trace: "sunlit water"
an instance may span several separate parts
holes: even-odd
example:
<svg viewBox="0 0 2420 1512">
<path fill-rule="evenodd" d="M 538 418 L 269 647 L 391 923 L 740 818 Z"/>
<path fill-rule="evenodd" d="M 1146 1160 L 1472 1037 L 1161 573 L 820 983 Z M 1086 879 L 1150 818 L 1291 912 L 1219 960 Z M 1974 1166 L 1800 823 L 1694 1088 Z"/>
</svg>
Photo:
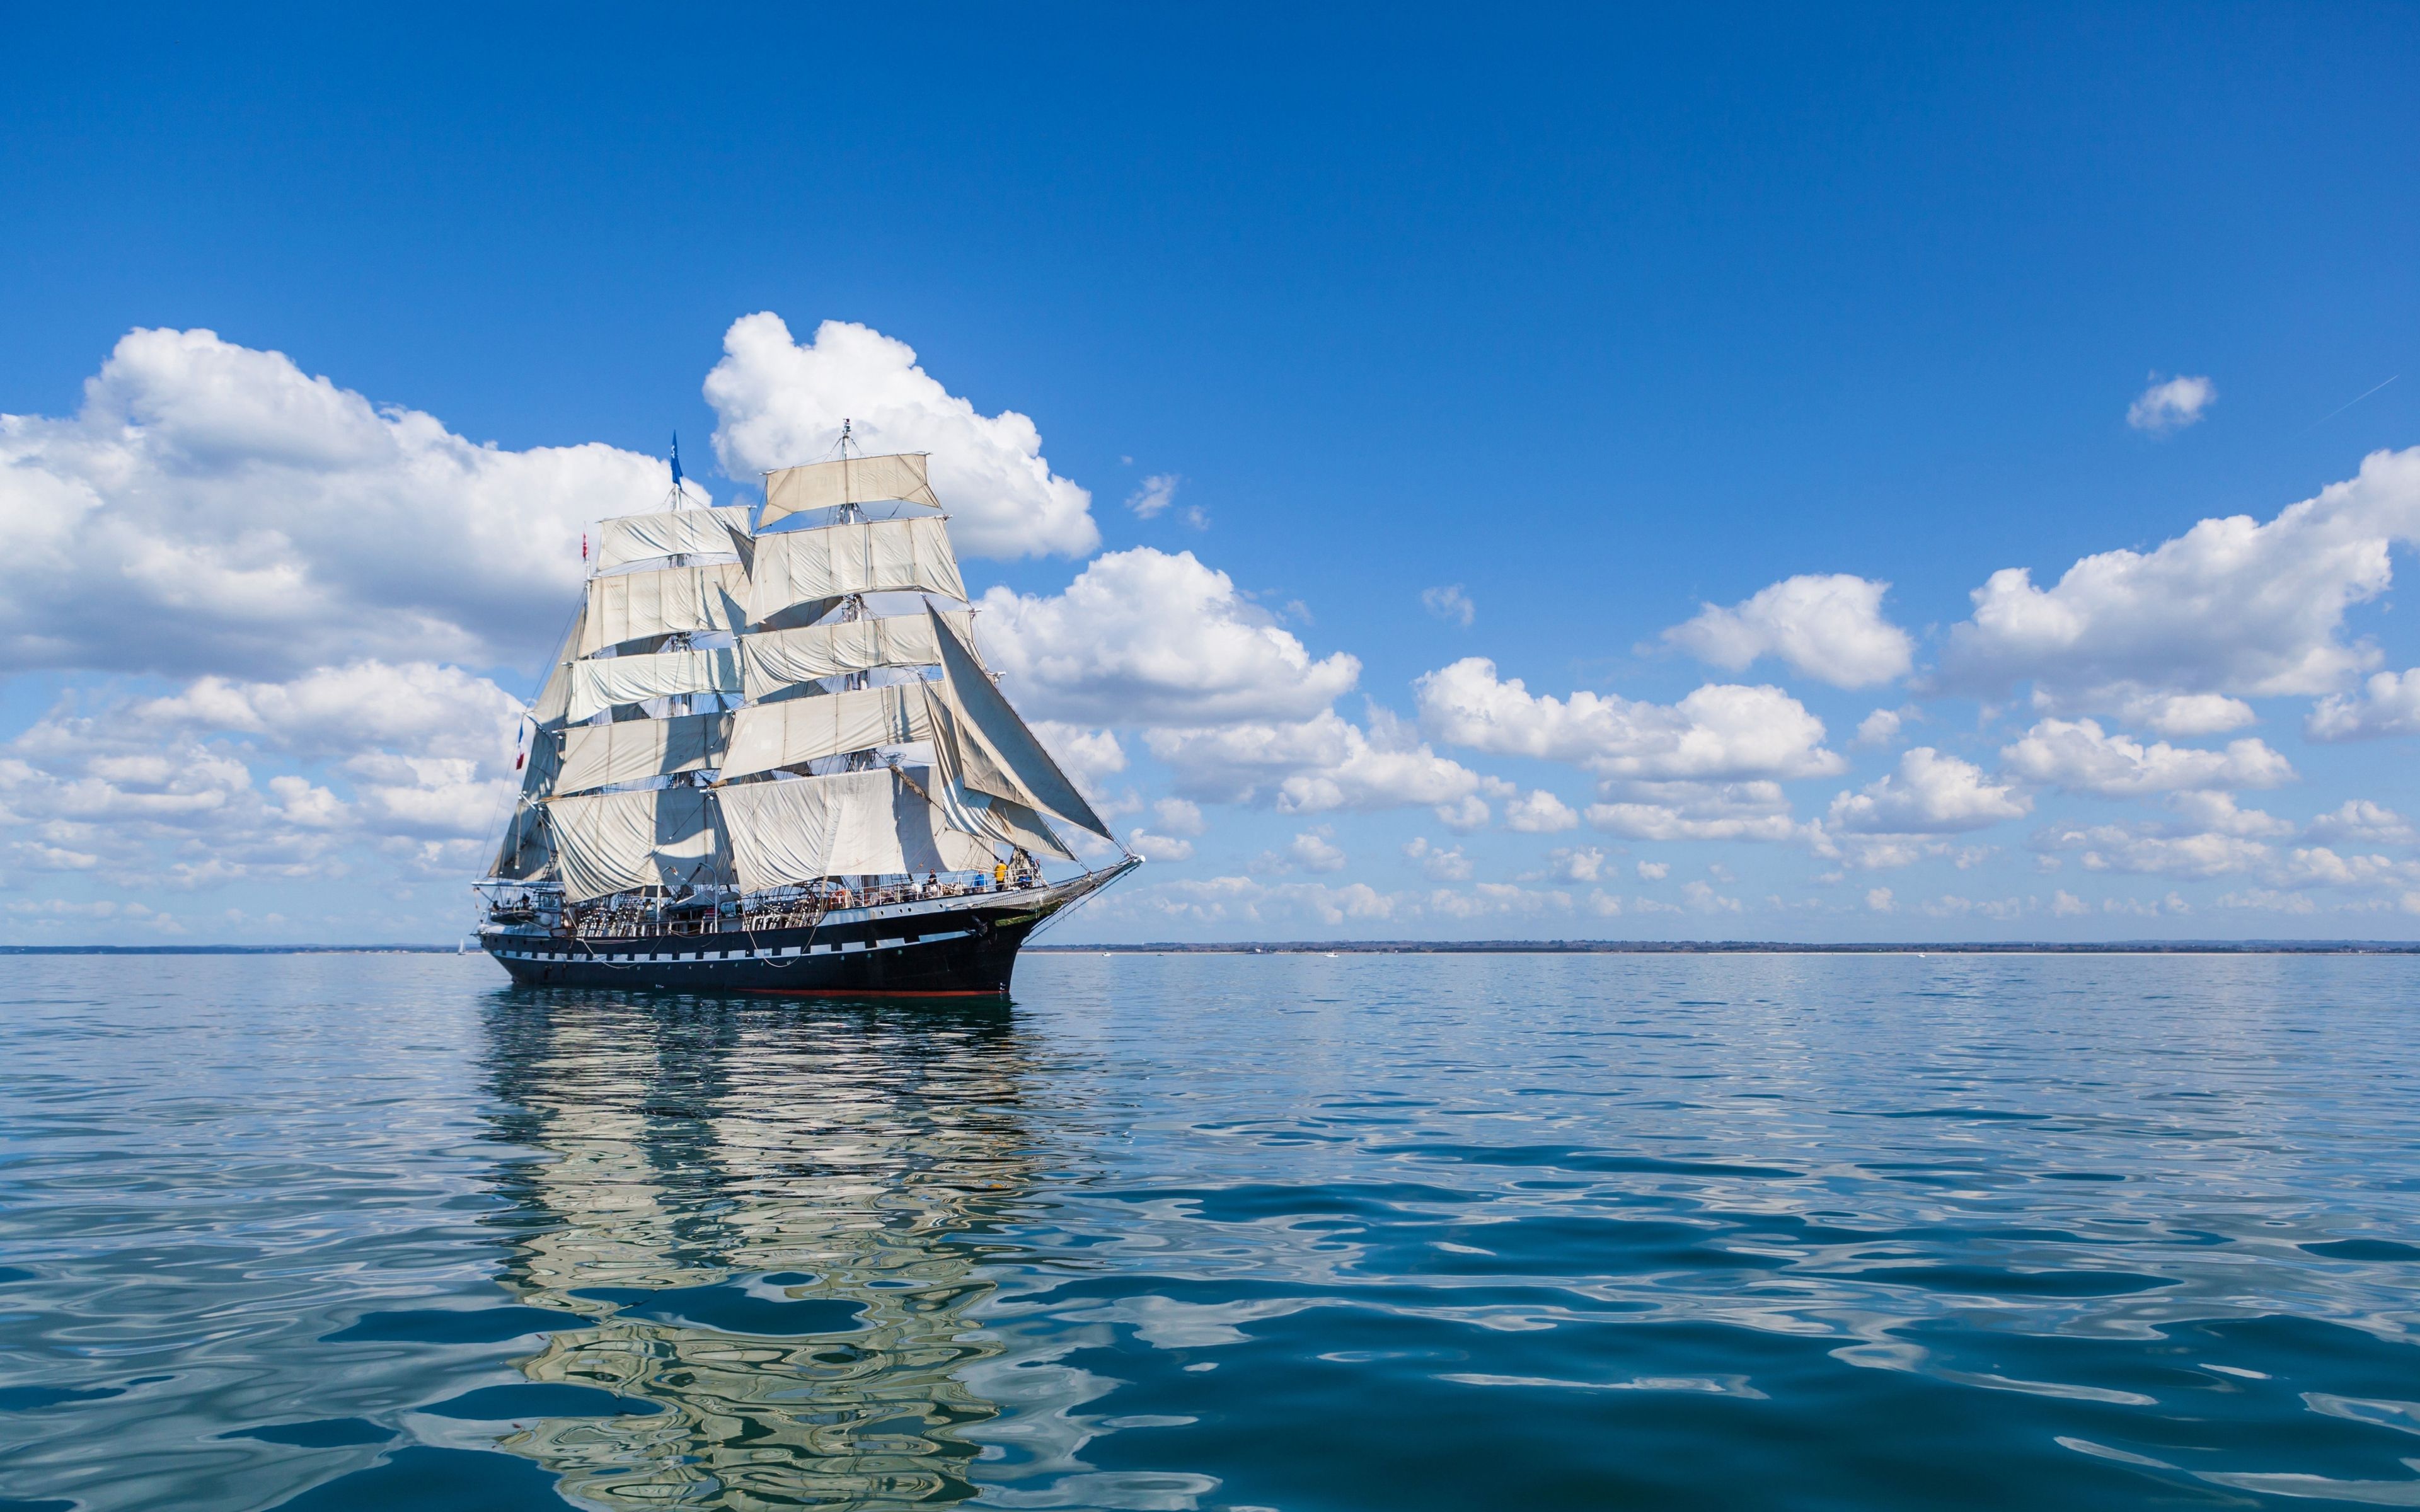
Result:
<svg viewBox="0 0 2420 1512">
<path fill-rule="evenodd" d="M 2420 1112 L 2409 959 L 1940 957 L 1027 957 L 1015 1010 L 861 1008 L 511 990 L 476 956 L 0 960 L 0 1508 L 882 1507 L 961 1500 L 997 1507 L 2036 1507 L 2420 1505 Z"/>
</svg>

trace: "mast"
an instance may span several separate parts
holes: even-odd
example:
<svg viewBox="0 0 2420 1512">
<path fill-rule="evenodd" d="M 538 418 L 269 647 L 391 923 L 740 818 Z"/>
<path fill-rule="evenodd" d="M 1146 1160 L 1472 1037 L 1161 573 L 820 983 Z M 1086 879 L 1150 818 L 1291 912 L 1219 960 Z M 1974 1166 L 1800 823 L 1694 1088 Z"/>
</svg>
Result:
<svg viewBox="0 0 2420 1512">
<path fill-rule="evenodd" d="M 848 875 L 988 871 L 1002 849 L 1075 860 L 1044 814 L 1116 840 L 993 685 L 972 650 L 972 608 L 921 454 L 863 455 L 848 420 L 824 460 L 766 473 L 762 508 L 700 506 L 685 491 L 674 439 L 672 492 L 656 513 L 605 520 L 578 617 L 534 710 L 539 728 L 496 875 L 555 881 L 571 902 L 688 886 L 749 892 Z M 916 612 L 884 612 L 876 603 L 892 595 L 919 600 Z"/>
</svg>

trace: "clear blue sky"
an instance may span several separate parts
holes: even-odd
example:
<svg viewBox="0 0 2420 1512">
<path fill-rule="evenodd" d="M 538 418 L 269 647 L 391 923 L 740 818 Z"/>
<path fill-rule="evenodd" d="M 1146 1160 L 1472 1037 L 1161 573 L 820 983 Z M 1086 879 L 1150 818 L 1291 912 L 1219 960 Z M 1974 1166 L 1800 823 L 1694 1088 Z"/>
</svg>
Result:
<svg viewBox="0 0 2420 1512">
<path fill-rule="evenodd" d="M 1834 691 L 1768 661 L 1739 674 L 1638 646 L 1698 611 L 1800 573 L 1888 580 L 1887 614 L 1933 654 L 1991 572 L 2024 565 L 2045 586 L 2084 554 L 2155 545 L 2210 516 L 2269 517 L 2358 470 L 2365 453 L 2420 442 L 2419 13 L 2406 7 L 1719 8 L 1677 17 L 1557 8 L 556 8 L 150 10 L 10 7 L 0 177 L 0 412 L 59 416 L 130 328 L 204 328 L 505 450 L 597 440 L 650 453 L 677 426 L 703 473 L 716 418 L 698 390 L 734 317 L 778 311 L 802 340 L 826 317 L 861 322 L 913 345 L 925 370 L 980 409 L 1032 415 L 1052 469 L 1090 487 L 1107 548 L 1189 548 L 1269 604 L 1306 604 L 1305 645 L 1361 658 L 1360 694 L 1409 714 L 1421 673 L 1481 654 L 1539 693 L 1591 688 L 1668 703 L 1708 679 L 1784 683 L 1844 746 L 1862 715 L 1906 693 Z M 2254 728 L 2303 774 L 2294 819 L 2354 796 L 2411 810 L 2408 740 L 2305 748 L 2300 699 Z M 2157 438 L 2125 423 L 2152 373 L 2208 375 L 2220 396 L 2200 424 Z M 1190 873 L 1212 876 L 1302 827 L 1262 805 L 1215 824 Z M 1820 862 L 1768 847 L 1676 852 L 1788 893 Z M 1975 704 L 1942 701 L 1927 728 L 1987 768 L 2029 713 L 1975 739 Z M 1420 819 L 1337 816 L 1376 887 Z M 1199 532 L 1120 507 L 1143 474 L 1168 472 L 1211 522 Z M 2007 894 L 2075 884 L 2029 870 L 2050 800 L 2004 834 Z M 987 566 L 977 576 L 1040 595 L 1063 589 L 1077 564 L 1055 558 Z M 2389 670 L 2420 660 L 2420 643 L 2373 603 L 2346 634 L 2376 638 Z M 1795 793 L 1801 819 L 1890 768 L 1887 752 Z M 1422 612 L 1420 589 L 1455 581 L 1479 608 L 1470 629 Z M 1545 844 L 1487 831 L 1469 845 L 1507 877 Z M 21 671 L 19 729 L 78 671 Z M 2287 933 L 2279 918 L 2207 921 L 2153 933 Z M 2293 933 L 2402 933 L 2407 914 Z M 1856 876 L 1914 897 L 1961 881 Z M 1822 927 L 1853 935 L 1903 923 L 1877 914 Z M 1476 933 L 1618 933 L 1563 922 Z"/>
</svg>

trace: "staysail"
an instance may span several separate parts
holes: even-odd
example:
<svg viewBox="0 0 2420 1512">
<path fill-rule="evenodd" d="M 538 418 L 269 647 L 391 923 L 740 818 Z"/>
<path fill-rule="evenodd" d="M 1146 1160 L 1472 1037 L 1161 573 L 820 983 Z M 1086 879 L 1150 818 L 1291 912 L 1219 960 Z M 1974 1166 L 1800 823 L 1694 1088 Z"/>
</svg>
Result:
<svg viewBox="0 0 2420 1512">
<path fill-rule="evenodd" d="M 982 670 L 970 649 L 937 613 L 932 613 L 939 647 L 952 734 L 963 758 L 958 779 L 973 790 L 1053 813 L 1115 842 L 1108 826 Z"/>
<path fill-rule="evenodd" d="M 534 724 L 521 763 L 521 786 L 492 869 L 492 875 L 514 880 L 532 880 L 551 874 L 551 858 L 541 801 L 555 791 L 561 758 L 561 730 L 567 717 L 572 662 L 584 630 L 585 612 L 576 614 L 529 714 Z"/>
<path fill-rule="evenodd" d="M 556 655 L 548 676 L 531 708 L 531 717 L 540 730 L 559 728 L 568 717 L 572 676 L 571 666 L 581 654 L 580 645 L 585 635 L 585 609 L 576 615 L 563 644 Z"/>
</svg>

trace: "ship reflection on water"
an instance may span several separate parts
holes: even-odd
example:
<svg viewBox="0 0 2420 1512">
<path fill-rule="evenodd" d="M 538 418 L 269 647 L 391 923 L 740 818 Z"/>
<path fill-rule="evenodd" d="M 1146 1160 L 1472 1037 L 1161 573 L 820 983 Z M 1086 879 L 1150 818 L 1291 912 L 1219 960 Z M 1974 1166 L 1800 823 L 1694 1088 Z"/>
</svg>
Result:
<svg viewBox="0 0 2420 1512">
<path fill-rule="evenodd" d="M 600 1415 L 540 1419 L 501 1442 L 560 1477 L 564 1496 L 589 1506 L 881 1506 L 971 1497 L 972 1428 L 1001 1414 L 969 1381 L 1000 1350 L 966 1315 L 994 1289 L 981 1273 L 985 1250 L 1037 1166 L 1021 1111 L 1025 1049 L 1005 1008 L 797 1011 L 739 1001 L 566 994 L 500 995 L 486 1018 L 500 1135 L 535 1157 L 505 1165 L 504 1223 L 518 1228 L 502 1281 L 520 1303 L 584 1317 L 519 1365 L 534 1383 L 602 1389 L 624 1399 Z"/>
</svg>

